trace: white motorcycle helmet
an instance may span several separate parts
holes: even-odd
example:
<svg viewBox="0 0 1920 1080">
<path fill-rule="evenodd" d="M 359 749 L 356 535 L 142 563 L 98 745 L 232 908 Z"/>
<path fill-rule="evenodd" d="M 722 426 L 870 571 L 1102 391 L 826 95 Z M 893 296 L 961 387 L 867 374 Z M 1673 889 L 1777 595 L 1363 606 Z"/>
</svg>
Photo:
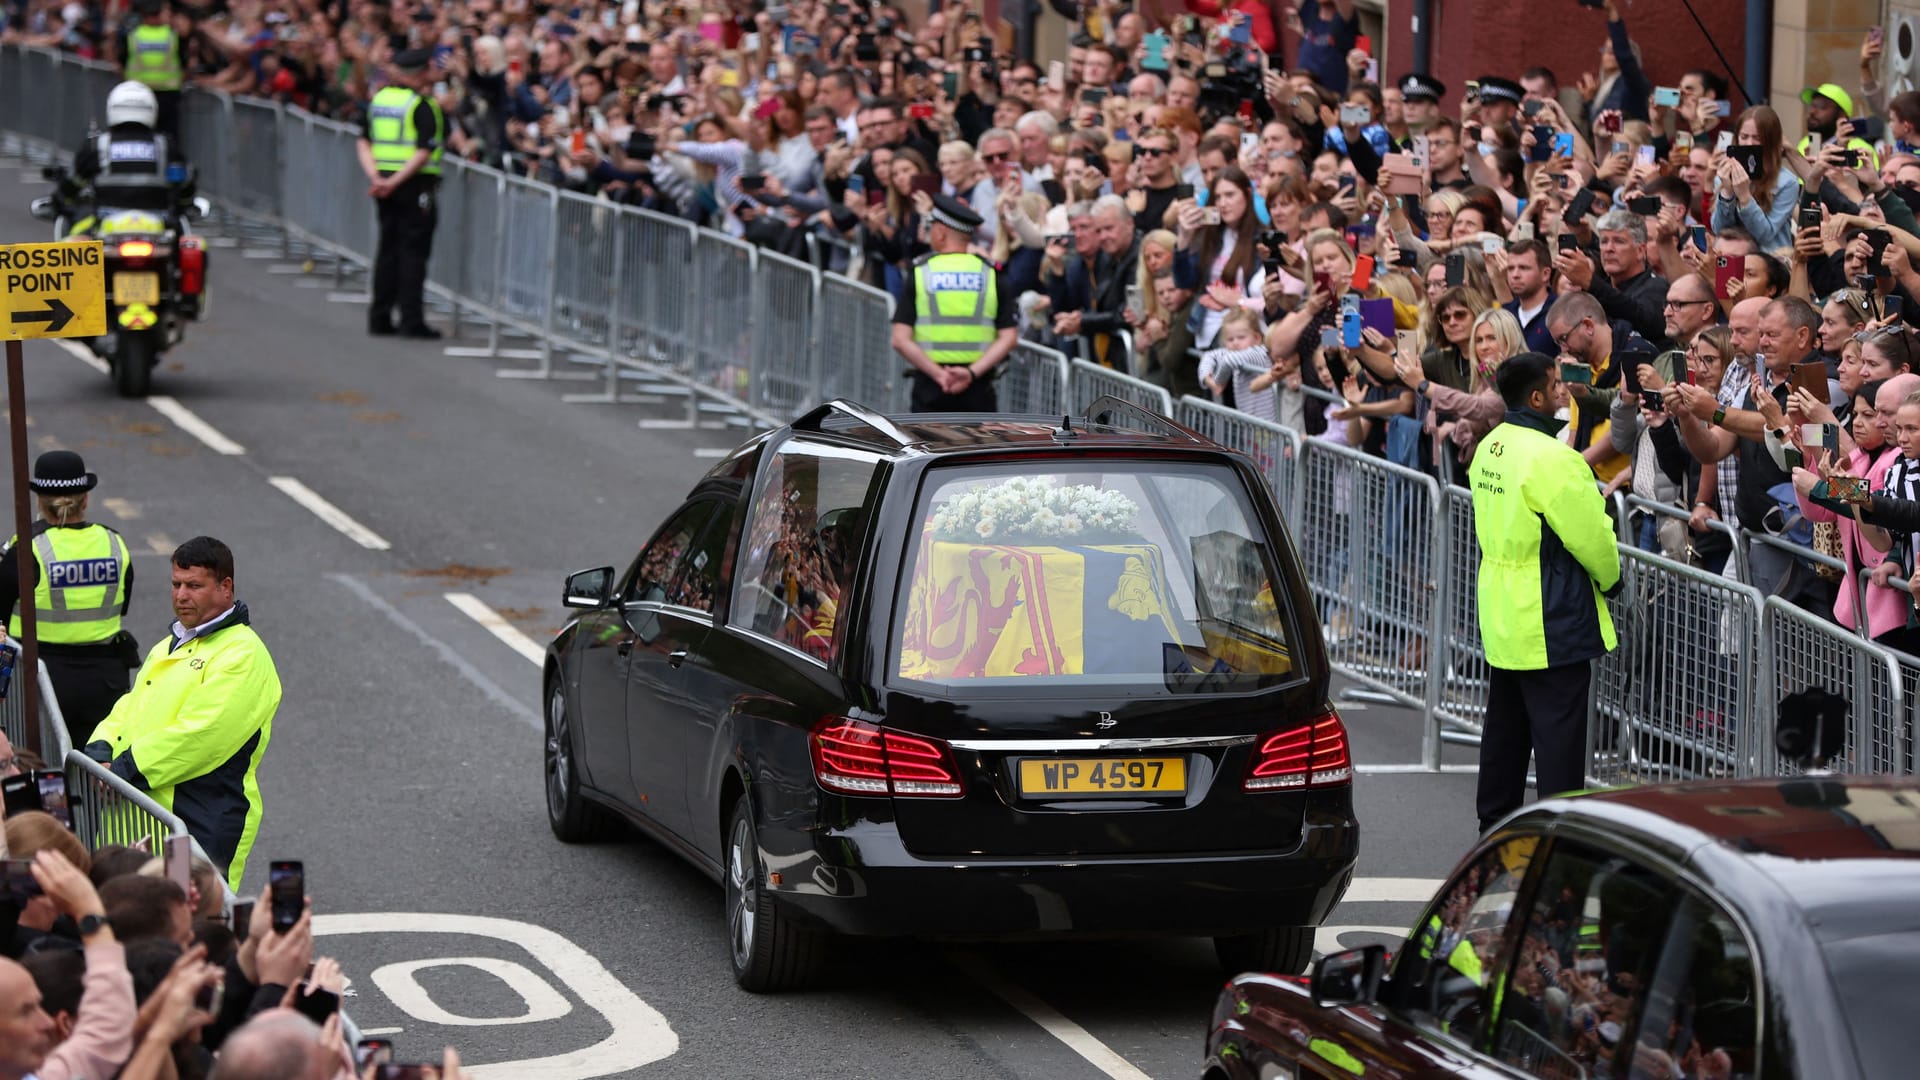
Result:
<svg viewBox="0 0 1920 1080">
<path fill-rule="evenodd" d="M 157 120 L 157 100 L 152 90 L 147 86 L 138 82 L 128 81 L 119 84 L 109 93 L 106 104 L 106 117 L 109 127 L 131 123 L 153 128 Z"/>
</svg>

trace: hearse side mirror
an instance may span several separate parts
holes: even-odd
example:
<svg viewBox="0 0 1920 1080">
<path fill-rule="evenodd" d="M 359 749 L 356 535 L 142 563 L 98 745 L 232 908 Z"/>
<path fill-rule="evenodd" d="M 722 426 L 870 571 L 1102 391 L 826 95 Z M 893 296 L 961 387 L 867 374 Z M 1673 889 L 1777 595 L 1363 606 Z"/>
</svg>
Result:
<svg viewBox="0 0 1920 1080">
<path fill-rule="evenodd" d="M 569 608 L 592 609 L 604 606 L 612 590 L 614 571 L 610 566 L 576 572 L 568 576 L 565 583 L 563 598 L 564 605 Z"/>
</svg>

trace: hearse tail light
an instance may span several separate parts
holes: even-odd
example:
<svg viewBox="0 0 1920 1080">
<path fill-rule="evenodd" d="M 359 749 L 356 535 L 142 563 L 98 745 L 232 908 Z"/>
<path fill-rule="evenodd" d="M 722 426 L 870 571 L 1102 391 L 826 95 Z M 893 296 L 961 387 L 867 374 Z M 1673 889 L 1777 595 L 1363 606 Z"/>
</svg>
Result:
<svg viewBox="0 0 1920 1080">
<path fill-rule="evenodd" d="M 962 796 L 964 789 L 945 743 L 888 729 L 871 722 L 830 715 L 816 725 L 809 740 L 816 781 L 827 790 L 852 795 L 947 798 Z"/>
<path fill-rule="evenodd" d="M 1250 793 L 1340 786 L 1352 782 L 1352 764 L 1347 733 L 1336 711 L 1330 706 L 1306 725 L 1262 736 L 1257 744 L 1253 760 L 1242 788 Z"/>
</svg>

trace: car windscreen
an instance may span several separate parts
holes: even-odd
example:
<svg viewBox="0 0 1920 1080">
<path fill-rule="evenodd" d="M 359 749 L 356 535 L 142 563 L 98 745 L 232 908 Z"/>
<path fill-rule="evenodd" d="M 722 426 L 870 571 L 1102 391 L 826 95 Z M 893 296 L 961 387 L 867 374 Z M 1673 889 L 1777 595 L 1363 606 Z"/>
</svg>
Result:
<svg viewBox="0 0 1920 1080">
<path fill-rule="evenodd" d="M 899 681 L 930 689 L 1102 687 L 1181 693 L 1241 692 L 1289 682 L 1296 672 L 1278 552 L 1260 524 L 1240 474 L 1222 465 L 1090 459 L 943 467 L 928 472 L 913 520 L 915 527 L 894 603 L 892 670 Z"/>
<path fill-rule="evenodd" d="M 1920 931 L 1911 930 L 1828 942 L 1822 949 L 1859 1062 L 1859 1075 L 1873 1077 L 1909 1075 L 1914 1066 L 1911 1024 L 1914 1002 L 1920 1002 Z"/>
</svg>

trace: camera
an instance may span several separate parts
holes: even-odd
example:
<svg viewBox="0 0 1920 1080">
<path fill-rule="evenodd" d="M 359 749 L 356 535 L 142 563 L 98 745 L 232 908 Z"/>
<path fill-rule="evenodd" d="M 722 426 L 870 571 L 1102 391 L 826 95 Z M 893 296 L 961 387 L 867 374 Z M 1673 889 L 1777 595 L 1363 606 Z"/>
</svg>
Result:
<svg viewBox="0 0 1920 1080">
<path fill-rule="evenodd" d="M 632 159 L 651 160 L 657 154 L 657 139 L 651 132 L 634 131 L 628 137 L 625 148 L 625 156 Z"/>
</svg>

